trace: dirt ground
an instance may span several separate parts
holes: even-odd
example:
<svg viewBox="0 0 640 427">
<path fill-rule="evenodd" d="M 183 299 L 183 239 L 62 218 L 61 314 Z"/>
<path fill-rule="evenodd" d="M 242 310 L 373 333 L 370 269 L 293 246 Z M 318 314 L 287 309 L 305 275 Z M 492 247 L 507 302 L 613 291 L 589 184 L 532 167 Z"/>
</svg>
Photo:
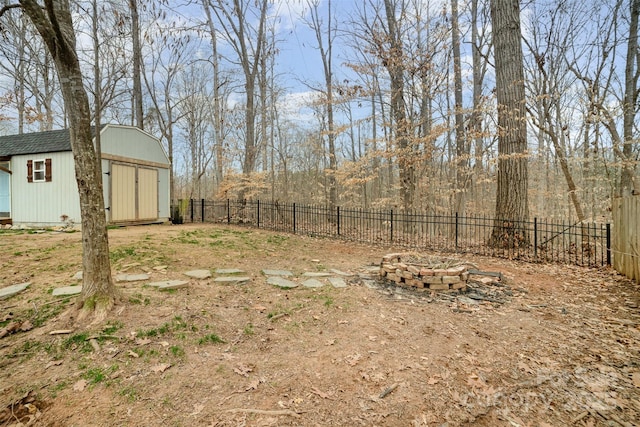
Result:
<svg viewBox="0 0 640 427">
<path fill-rule="evenodd" d="M 454 294 L 434 294 L 395 288 L 374 280 L 371 267 L 379 264 L 383 254 L 400 250 L 241 228 L 210 225 L 128 227 L 109 231 L 113 272 L 150 273 L 151 281 L 186 278 L 184 271 L 196 269 L 239 268 L 252 278 L 245 285 L 219 284 L 210 279 L 192 280 L 186 288 L 165 292 L 138 282 L 117 284 L 124 298 L 104 324 L 91 327 L 74 325 L 73 299 L 51 296 L 53 288 L 74 284 L 73 275 L 81 269 L 81 233 L 1 231 L 0 236 L 0 286 L 31 282 L 29 289 L 0 303 L 0 372 L 0 426 L 16 425 L 61 426 L 327 426 L 633 426 L 640 420 L 640 296 L 639 287 L 611 271 L 456 255 L 483 270 L 503 273 L 502 282 L 472 286 L 493 298 L 477 301 Z M 302 272 L 336 269 L 352 274 L 345 289 L 332 287 L 283 289 L 267 284 L 262 269 L 289 269 L 299 282 Z"/>
</svg>

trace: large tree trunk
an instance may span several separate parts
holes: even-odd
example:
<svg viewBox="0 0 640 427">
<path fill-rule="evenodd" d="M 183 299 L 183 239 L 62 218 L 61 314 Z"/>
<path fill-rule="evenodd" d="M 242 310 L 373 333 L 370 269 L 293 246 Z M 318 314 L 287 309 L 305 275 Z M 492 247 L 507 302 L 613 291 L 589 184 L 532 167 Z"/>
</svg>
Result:
<svg viewBox="0 0 640 427">
<path fill-rule="evenodd" d="M 117 294 L 111 275 L 108 240 L 102 187 L 98 162 L 92 141 L 89 102 L 82 80 L 82 76 L 75 47 L 75 37 L 68 0 L 46 0 L 44 9 L 34 0 L 21 0 L 20 3 L 44 40 L 55 62 L 69 121 L 71 144 L 74 158 L 76 179 L 80 198 L 83 254 L 83 286 L 79 301 L 80 307 L 84 308 L 81 318 L 94 311 L 98 321 L 104 318 L 115 302 Z"/>
<path fill-rule="evenodd" d="M 638 26 L 640 11 L 640 0 L 631 0 L 630 11 L 630 23 L 625 72 L 625 91 L 623 103 L 623 137 L 624 139 L 622 152 L 624 165 L 621 172 L 620 191 L 620 195 L 638 194 L 640 190 L 637 186 L 635 174 L 635 162 L 633 150 L 634 138 L 634 123 L 637 109 L 636 104 L 638 96 L 637 81 L 638 83 L 638 63 L 640 63 L 638 49 Z"/>
<path fill-rule="evenodd" d="M 408 212 L 413 206 L 413 201 L 415 190 L 415 169 L 410 140 L 409 123 L 406 116 L 404 93 L 404 77 L 403 48 L 397 26 L 395 4 L 392 0 L 384 0 L 389 36 L 390 47 L 386 65 L 391 81 L 391 110 L 394 119 L 397 156 L 399 165 L 400 184 L 400 193 L 403 209 Z"/>
<path fill-rule="evenodd" d="M 495 66 L 496 72 L 496 90 L 498 109 L 498 164 L 495 220 L 490 245 L 513 248 L 528 243 L 528 237 L 523 223 L 529 218 L 528 203 L 528 188 L 527 147 L 523 59 L 521 39 L 519 0 L 491 0 L 491 15 L 493 27 Z"/>
<path fill-rule="evenodd" d="M 458 4 L 457 0 L 451 0 L 452 44 L 453 54 L 455 113 L 456 151 L 456 182 L 454 206 L 455 211 L 464 216 L 467 188 L 469 153 L 465 132 L 464 124 L 462 84 L 460 41 L 460 37 L 458 23 Z"/>
</svg>

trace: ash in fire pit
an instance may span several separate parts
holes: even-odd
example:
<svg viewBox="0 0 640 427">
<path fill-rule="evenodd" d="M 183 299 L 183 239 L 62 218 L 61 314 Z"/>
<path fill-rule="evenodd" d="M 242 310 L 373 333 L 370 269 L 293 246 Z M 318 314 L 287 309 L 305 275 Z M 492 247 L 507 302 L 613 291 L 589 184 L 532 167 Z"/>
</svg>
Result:
<svg viewBox="0 0 640 427">
<path fill-rule="evenodd" d="M 393 282 L 398 285 L 412 288 L 438 291 L 447 290 L 458 290 L 465 291 L 469 277 L 469 265 L 457 260 L 425 257 L 409 253 L 394 253 L 383 256 L 379 273 L 382 279 Z"/>
</svg>

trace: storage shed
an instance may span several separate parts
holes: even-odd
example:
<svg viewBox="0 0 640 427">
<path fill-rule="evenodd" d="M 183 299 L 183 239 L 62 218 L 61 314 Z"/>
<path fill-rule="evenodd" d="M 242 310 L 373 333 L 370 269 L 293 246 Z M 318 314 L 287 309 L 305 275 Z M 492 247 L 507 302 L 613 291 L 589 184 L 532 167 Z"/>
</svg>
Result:
<svg viewBox="0 0 640 427">
<path fill-rule="evenodd" d="M 4 136 L 0 136 L 0 223 L 33 226 L 51 226 L 62 225 L 69 220 L 80 223 L 80 205 L 68 128 L 52 131 Z M 103 188 L 107 222 L 113 224 L 129 224 L 163 222 L 170 218 L 169 183 L 169 160 L 159 140 L 136 127 L 108 124 L 100 129 L 102 156 Z"/>
</svg>

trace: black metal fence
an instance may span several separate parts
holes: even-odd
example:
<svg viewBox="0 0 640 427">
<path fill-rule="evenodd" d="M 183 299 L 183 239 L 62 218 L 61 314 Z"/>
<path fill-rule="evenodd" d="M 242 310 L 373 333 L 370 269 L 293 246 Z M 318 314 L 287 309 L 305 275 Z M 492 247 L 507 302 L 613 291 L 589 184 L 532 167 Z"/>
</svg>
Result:
<svg viewBox="0 0 640 427">
<path fill-rule="evenodd" d="M 543 221 L 536 218 L 527 222 L 503 221 L 497 222 L 499 229 L 501 224 L 524 231 L 521 239 L 505 239 L 504 245 L 492 238 L 496 222 L 493 218 L 482 216 L 437 215 L 418 211 L 401 211 L 389 209 L 330 208 L 326 206 L 304 205 L 293 203 L 267 202 L 257 200 L 245 201 L 192 199 L 178 201 L 172 208 L 174 222 L 208 222 L 244 225 L 271 230 L 322 237 L 328 237 L 364 243 L 448 252 L 469 253 L 537 262 L 554 262 L 596 267 L 611 265 L 611 228 L 609 223 L 574 224 L 562 221 Z"/>
</svg>

